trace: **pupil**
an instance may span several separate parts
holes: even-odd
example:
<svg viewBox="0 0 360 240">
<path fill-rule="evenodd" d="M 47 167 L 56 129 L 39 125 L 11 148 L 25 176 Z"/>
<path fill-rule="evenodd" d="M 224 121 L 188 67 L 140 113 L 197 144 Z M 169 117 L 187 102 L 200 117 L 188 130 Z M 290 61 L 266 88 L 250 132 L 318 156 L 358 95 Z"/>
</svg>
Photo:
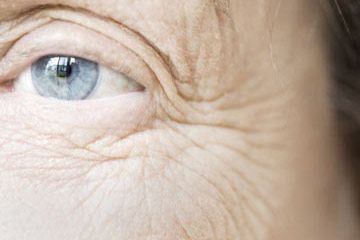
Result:
<svg viewBox="0 0 360 240">
<path fill-rule="evenodd" d="M 72 70 L 72 66 L 71 68 L 72 62 L 72 58 L 70 57 L 59 57 L 57 67 L 57 77 L 62 78 L 68 78 L 71 76 Z"/>
</svg>

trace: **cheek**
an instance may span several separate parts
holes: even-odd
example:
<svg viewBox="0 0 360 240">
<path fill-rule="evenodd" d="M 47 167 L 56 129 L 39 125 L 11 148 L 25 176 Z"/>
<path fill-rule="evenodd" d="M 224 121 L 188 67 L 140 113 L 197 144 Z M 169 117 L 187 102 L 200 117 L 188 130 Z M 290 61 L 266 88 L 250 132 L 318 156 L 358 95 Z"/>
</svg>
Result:
<svg viewBox="0 0 360 240">
<path fill-rule="evenodd" d="M 1 190 L 9 194 L 0 198 L 2 215 L 12 220 L 4 222 L 6 228 L 24 234 L 31 229 L 38 229 L 29 239 L 43 239 L 49 231 L 62 236 L 95 236 L 110 238 L 115 235 L 122 239 L 144 239 L 144 234 L 158 239 L 186 237 L 193 239 L 212 239 L 228 237 L 233 240 L 238 235 L 250 237 L 256 226 L 267 223 L 274 201 L 267 199 L 275 184 L 274 176 L 276 175 L 271 166 L 264 164 L 263 152 L 257 150 L 262 144 L 256 137 L 236 129 L 186 124 L 156 120 L 152 109 L 147 105 L 150 101 L 149 96 L 133 96 L 129 105 L 126 99 L 119 99 L 114 105 L 105 99 L 101 106 L 88 104 L 86 108 L 58 102 L 45 105 L 38 99 L 27 96 L 15 96 L 2 98 L 2 115 L 0 164 L 1 172 Z M 260 234 L 261 230 L 256 230 L 256 234 Z M 91 109 L 98 109 L 95 114 Z"/>
</svg>

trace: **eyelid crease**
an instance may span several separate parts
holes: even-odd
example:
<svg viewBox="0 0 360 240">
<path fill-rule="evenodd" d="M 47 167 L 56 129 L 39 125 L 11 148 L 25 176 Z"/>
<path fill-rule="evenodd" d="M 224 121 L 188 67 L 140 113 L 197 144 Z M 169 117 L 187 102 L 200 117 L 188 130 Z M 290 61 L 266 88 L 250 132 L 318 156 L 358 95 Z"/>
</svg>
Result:
<svg viewBox="0 0 360 240">
<path fill-rule="evenodd" d="M 7 50 L 11 48 L 11 46 L 15 44 L 14 43 L 28 32 L 34 29 L 42 26 L 49 22 L 52 19 L 48 17 L 44 18 L 36 18 L 26 22 L 25 23 L 26 19 L 22 18 L 15 22 L 6 22 L 1 23 L 0 28 L 0 57 L 2 57 L 6 54 Z"/>
</svg>

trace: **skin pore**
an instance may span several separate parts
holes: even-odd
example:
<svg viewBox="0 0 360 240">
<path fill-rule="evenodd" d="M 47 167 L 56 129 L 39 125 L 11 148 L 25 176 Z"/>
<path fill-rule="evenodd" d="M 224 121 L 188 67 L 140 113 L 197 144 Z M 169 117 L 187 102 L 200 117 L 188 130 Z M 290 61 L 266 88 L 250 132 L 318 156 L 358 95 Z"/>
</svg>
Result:
<svg viewBox="0 0 360 240">
<path fill-rule="evenodd" d="M 126 74 L 145 87 L 145 91 L 76 102 L 57 101 L 20 91 L 9 91 L 3 86 L 0 97 L 0 233 L 3 239 L 139 239 L 244 240 L 261 239 L 355 239 L 356 220 L 352 210 L 354 205 L 336 139 L 328 94 L 329 78 L 322 34 L 322 14 L 311 0 L 215 1 L 203 0 L 171 1 L 159 0 L 145 1 L 55 0 L 11 1 L 0 0 L 0 81 L 2 85 L 15 80 L 35 59 L 48 54 L 72 54 L 98 62 L 116 71 Z"/>
</svg>

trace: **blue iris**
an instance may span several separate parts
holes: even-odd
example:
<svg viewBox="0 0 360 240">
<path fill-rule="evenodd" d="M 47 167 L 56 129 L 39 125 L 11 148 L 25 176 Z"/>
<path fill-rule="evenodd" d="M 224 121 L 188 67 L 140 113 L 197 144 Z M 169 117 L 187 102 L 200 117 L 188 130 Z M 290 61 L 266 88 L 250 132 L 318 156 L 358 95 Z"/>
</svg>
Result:
<svg viewBox="0 0 360 240">
<path fill-rule="evenodd" d="M 31 69 L 32 81 L 35 88 L 41 96 L 55 98 L 63 100 L 79 100 L 86 99 L 94 90 L 97 84 L 99 77 L 99 67 L 97 63 L 79 57 L 65 56 L 46 56 L 33 63 Z"/>
</svg>

